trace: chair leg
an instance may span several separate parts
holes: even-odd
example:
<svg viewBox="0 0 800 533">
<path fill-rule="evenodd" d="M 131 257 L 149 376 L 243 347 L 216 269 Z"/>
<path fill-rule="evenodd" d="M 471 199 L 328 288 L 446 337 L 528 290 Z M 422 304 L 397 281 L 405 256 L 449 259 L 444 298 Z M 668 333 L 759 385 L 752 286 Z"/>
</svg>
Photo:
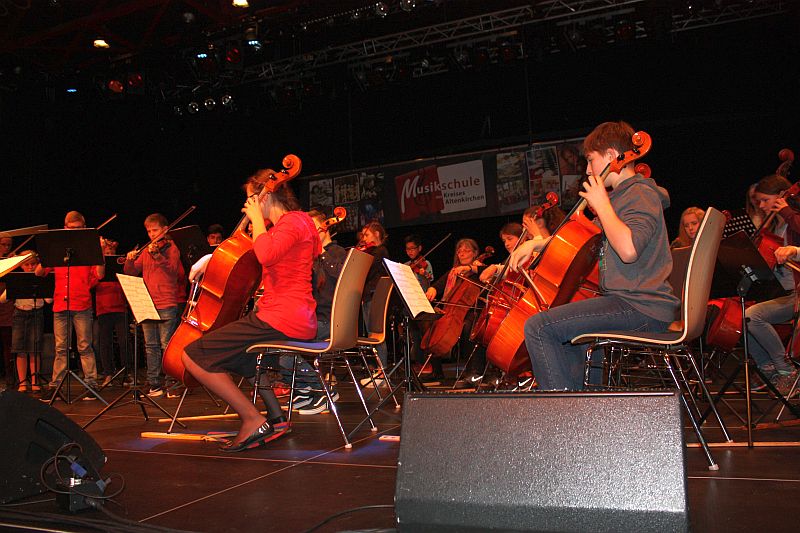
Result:
<svg viewBox="0 0 800 533">
<path fill-rule="evenodd" d="M 252 402 L 255 406 L 257 404 L 258 394 L 258 390 L 261 384 L 261 379 L 262 369 L 261 364 L 263 357 L 263 353 L 258 353 L 256 360 L 255 373 L 253 387 L 253 393 Z M 240 385 L 241 387 L 241 380 Z"/>
<path fill-rule="evenodd" d="M 719 466 L 714 460 L 704 436 L 686 399 L 684 394 L 684 390 L 678 377 L 670 361 L 671 354 L 665 352 L 664 357 L 665 363 L 672 377 L 674 383 L 678 389 L 678 394 L 686 412 L 708 461 L 709 465 L 709 470 L 718 470 Z"/>
<path fill-rule="evenodd" d="M 371 426 L 371 431 L 377 431 L 377 427 L 371 417 L 370 412 L 365 400 L 359 383 L 357 382 L 351 366 L 346 356 L 344 359 L 346 367 L 350 376 L 353 381 L 355 388 L 357 394 L 363 407 Z"/>
<path fill-rule="evenodd" d="M 336 405 L 333 401 L 329 386 L 325 381 L 320 370 L 320 364 L 319 357 L 314 358 L 314 369 L 322 385 L 324 391 L 326 395 L 329 407 L 335 418 L 342 436 L 345 443 L 345 448 L 349 449 L 352 448 L 352 444 L 348 439 L 347 435 L 344 430 Z"/>
<path fill-rule="evenodd" d="M 290 386 L 290 393 L 288 405 L 287 422 L 292 420 L 291 419 L 293 408 L 295 394 L 296 376 L 298 368 L 299 356 L 295 353 L 293 359 L 293 363 L 292 376 Z"/>
<path fill-rule="evenodd" d="M 691 353 L 687 353 L 686 356 L 689 361 L 693 371 L 699 378 L 699 384 L 702 395 L 709 404 L 712 411 L 713 412 L 727 442 L 733 442 L 726 427 L 718 411 L 711 395 L 707 388 L 703 379 L 699 372 L 699 368 L 694 358 Z M 699 407 L 697 411 L 699 415 L 700 413 Z"/>
</svg>

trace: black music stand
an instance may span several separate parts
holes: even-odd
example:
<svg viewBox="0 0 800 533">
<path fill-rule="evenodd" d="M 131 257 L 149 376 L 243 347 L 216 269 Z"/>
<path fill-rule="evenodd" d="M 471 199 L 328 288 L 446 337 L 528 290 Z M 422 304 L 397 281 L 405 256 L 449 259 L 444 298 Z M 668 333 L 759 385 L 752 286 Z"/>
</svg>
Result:
<svg viewBox="0 0 800 533">
<path fill-rule="evenodd" d="M 55 285 L 53 274 L 49 274 L 43 277 L 37 276 L 31 272 L 11 272 L 5 275 L 3 279 L 6 285 L 7 296 L 8 300 L 26 299 L 41 300 L 52 297 Z M 39 339 L 34 335 L 33 354 L 27 354 L 40 358 L 41 354 L 41 346 L 38 345 Z M 38 365 L 37 377 L 40 383 L 50 381 L 41 373 L 41 359 Z M 38 329 L 38 317 L 34 314 L 34 330 Z"/>
<path fill-rule="evenodd" d="M 780 284 L 772 271 L 744 231 L 740 231 L 721 241 L 711 289 L 711 299 L 736 296 L 740 302 L 742 321 L 742 334 L 744 354 L 742 363 L 728 378 L 713 400 L 714 404 L 718 403 L 728 389 L 734 382 L 743 366 L 745 373 L 745 394 L 747 410 L 748 447 L 753 447 L 752 430 L 753 426 L 752 415 L 752 401 L 750 385 L 750 367 L 752 366 L 769 390 L 796 416 L 800 417 L 800 410 L 791 405 L 754 363 L 750 357 L 749 349 L 745 301 L 763 302 L 785 295 L 786 291 Z M 703 415 L 699 421 L 701 425 L 710 413 L 710 407 Z"/>
<path fill-rule="evenodd" d="M 420 296 L 427 302 L 418 280 L 409 266 L 393 262 L 384 258 L 384 268 L 390 277 L 403 303 L 403 321 L 406 334 L 406 339 L 403 356 L 397 360 L 391 370 L 387 372 L 386 380 L 390 385 L 390 391 L 366 417 L 347 435 L 349 439 L 391 399 L 395 399 L 397 393 L 403 388 L 408 392 L 425 392 L 427 389 L 413 371 L 411 361 L 411 340 L 408 332 L 411 321 L 418 322 L 428 322 L 439 319 L 442 315 L 436 313 L 411 311 L 418 308 L 410 302 L 419 300 Z M 393 387 L 389 379 L 403 365 L 403 379 Z"/>
<path fill-rule="evenodd" d="M 179 251 L 187 274 L 192 266 L 204 256 L 213 252 L 213 248 L 208 243 L 207 239 L 198 225 L 193 225 L 171 230 L 166 235 L 173 240 Z"/>
<path fill-rule="evenodd" d="M 96 229 L 60 229 L 39 232 L 36 236 L 36 246 L 42 267 L 66 267 L 67 291 L 66 295 L 67 311 L 67 363 L 65 372 L 48 403 L 52 405 L 59 396 L 68 404 L 89 394 L 106 404 L 105 400 L 87 383 L 71 370 L 72 313 L 70 309 L 70 272 L 72 267 L 104 265 L 104 261 L 98 233 Z M 75 379 L 84 386 L 86 390 L 72 401 L 71 396 L 71 379 Z M 62 388 L 66 383 L 66 396 L 62 395 Z"/>
<path fill-rule="evenodd" d="M 134 302 L 129 295 L 123 282 L 123 288 L 125 295 L 132 307 L 134 319 L 134 354 L 133 383 L 129 391 L 125 391 L 109 403 L 98 413 L 85 424 L 81 427 L 85 429 L 113 408 L 131 404 L 138 405 L 146 422 L 150 419 L 145 408 L 148 403 L 159 410 L 168 418 L 174 419 L 175 415 L 171 414 L 153 399 L 143 392 L 142 388 L 138 382 L 138 325 L 141 323 L 137 317 L 137 308 Z M 157 317 L 158 315 L 148 291 L 141 278 L 136 278 L 141 284 L 142 292 L 139 293 L 139 297 L 149 299 L 149 305 Z M 121 401 L 130 393 L 131 397 L 126 403 Z M 181 422 L 176 422 L 184 428 L 188 427 Z M 121 276 L 117 276 L 120 282 L 124 281 Z M 132 276 L 122 276 L 128 278 L 135 278 Z M 142 318 L 143 322 L 147 318 Z"/>
</svg>

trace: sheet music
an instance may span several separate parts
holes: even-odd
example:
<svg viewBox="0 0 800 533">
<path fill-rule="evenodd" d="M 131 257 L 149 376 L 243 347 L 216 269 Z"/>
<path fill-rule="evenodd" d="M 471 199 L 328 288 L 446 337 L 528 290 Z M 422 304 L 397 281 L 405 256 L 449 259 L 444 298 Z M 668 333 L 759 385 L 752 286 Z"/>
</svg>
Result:
<svg viewBox="0 0 800 533">
<path fill-rule="evenodd" d="M 414 318 L 423 313 L 428 313 L 433 314 L 435 312 L 430 302 L 425 295 L 419 282 L 409 265 L 394 262 L 384 258 L 383 260 L 386 268 L 389 272 L 398 290 L 412 314 Z"/>
<path fill-rule="evenodd" d="M 137 323 L 141 323 L 145 320 L 160 320 L 160 316 L 144 283 L 144 280 L 140 277 L 121 274 L 116 274 L 127 300 L 130 305 Z"/>
<path fill-rule="evenodd" d="M 0 277 L 3 277 L 7 273 L 13 270 L 23 262 L 29 258 L 33 255 L 29 253 L 22 256 L 16 256 L 8 258 L 4 258 L 0 259 Z"/>
</svg>

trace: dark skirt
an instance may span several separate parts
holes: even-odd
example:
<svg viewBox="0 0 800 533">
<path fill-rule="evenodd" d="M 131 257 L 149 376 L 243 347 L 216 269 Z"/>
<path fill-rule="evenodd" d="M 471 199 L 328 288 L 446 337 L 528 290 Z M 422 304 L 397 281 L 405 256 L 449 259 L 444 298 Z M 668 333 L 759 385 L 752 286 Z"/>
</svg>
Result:
<svg viewBox="0 0 800 533">
<path fill-rule="evenodd" d="M 215 373 L 226 372 L 235 373 L 249 379 L 255 375 L 256 353 L 250 354 L 246 353 L 247 348 L 257 343 L 279 340 L 289 340 L 289 337 L 258 318 L 254 311 L 242 318 L 205 334 L 200 338 L 184 347 L 186 354 L 197 364 L 206 371 Z"/>
<path fill-rule="evenodd" d="M 12 334 L 11 353 L 15 354 L 24 353 L 33 353 L 40 354 L 42 351 L 43 328 L 44 316 L 42 308 L 31 310 L 21 310 L 15 308 L 12 321 Z"/>
</svg>

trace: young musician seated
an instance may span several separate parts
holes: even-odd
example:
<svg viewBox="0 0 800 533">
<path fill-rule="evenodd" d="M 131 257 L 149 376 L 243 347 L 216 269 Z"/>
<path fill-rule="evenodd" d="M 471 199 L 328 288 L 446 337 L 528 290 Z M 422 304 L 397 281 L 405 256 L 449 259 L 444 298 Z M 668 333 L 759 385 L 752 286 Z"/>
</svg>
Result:
<svg viewBox="0 0 800 533">
<path fill-rule="evenodd" d="M 705 215 L 705 211 L 697 207 L 689 207 L 683 211 L 680 222 L 678 236 L 670 243 L 670 248 L 686 247 L 691 246 L 698 231 L 703 218 Z"/>
<path fill-rule="evenodd" d="M 795 305 L 795 279 L 792 270 L 782 265 L 794 256 L 792 248 L 800 244 L 800 212 L 789 205 L 782 195 L 791 185 L 787 179 L 776 174 L 764 177 L 755 186 L 754 198 L 759 209 L 769 214 L 776 213 L 768 227 L 764 229 L 776 235 L 786 246 L 778 248 L 774 253 L 778 263 L 774 269 L 774 273 L 785 290 L 790 292 L 784 296 L 755 304 L 747 309 L 745 315 L 748 320 L 748 341 L 749 353 L 758 366 L 762 374 L 784 395 L 790 391 L 796 376 L 796 369 L 786 358 L 784 344 L 772 324 L 791 321 L 794 315 Z M 755 385 L 756 391 L 764 386 Z"/>
<path fill-rule="evenodd" d="M 598 177 L 609 163 L 625 151 L 632 150 L 633 127 L 624 122 L 605 122 L 594 129 L 584 141 L 588 178 L 580 195 L 596 213 L 595 223 L 602 229 L 602 247 L 600 253 L 600 276 L 601 296 L 570 303 L 535 314 L 527 320 L 524 329 L 526 345 L 540 389 L 566 389 L 579 390 L 583 388 L 585 346 L 571 345 L 570 340 L 579 334 L 612 330 L 664 332 L 675 318 L 680 304 L 667 280 L 673 266 L 662 210 L 670 204 L 668 194 L 651 179 L 646 179 L 633 171 L 633 164 L 628 164 L 618 173 L 609 173 L 605 180 Z M 513 268 L 528 260 L 533 250 L 533 244 L 523 243 L 514 253 L 511 260 Z"/>
<path fill-rule="evenodd" d="M 266 443 L 288 432 L 289 428 L 274 393 L 268 389 L 262 391 L 269 419 L 265 418 L 236 385 L 227 372 L 232 372 L 251 379 L 255 373 L 255 354 L 246 354 L 246 349 L 254 343 L 277 340 L 310 340 L 315 338 L 317 325 L 311 282 L 313 260 L 322 252 L 316 227 L 310 217 L 299 209 L 299 205 L 289 186 L 284 182 L 272 192 L 261 197 L 257 193 L 248 197 L 243 210 L 252 223 L 253 249 L 262 269 L 262 284 L 264 291 L 254 310 L 244 317 L 208 333 L 186 346 L 182 359 L 187 370 L 203 385 L 218 395 L 236 411 L 242 421 L 238 435 L 221 450 L 228 452 L 237 452 Z M 273 173 L 264 169 L 250 179 L 255 184 L 261 184 Z M 266 221 L 273 224 L 267 231 Z"/>
</svg>

